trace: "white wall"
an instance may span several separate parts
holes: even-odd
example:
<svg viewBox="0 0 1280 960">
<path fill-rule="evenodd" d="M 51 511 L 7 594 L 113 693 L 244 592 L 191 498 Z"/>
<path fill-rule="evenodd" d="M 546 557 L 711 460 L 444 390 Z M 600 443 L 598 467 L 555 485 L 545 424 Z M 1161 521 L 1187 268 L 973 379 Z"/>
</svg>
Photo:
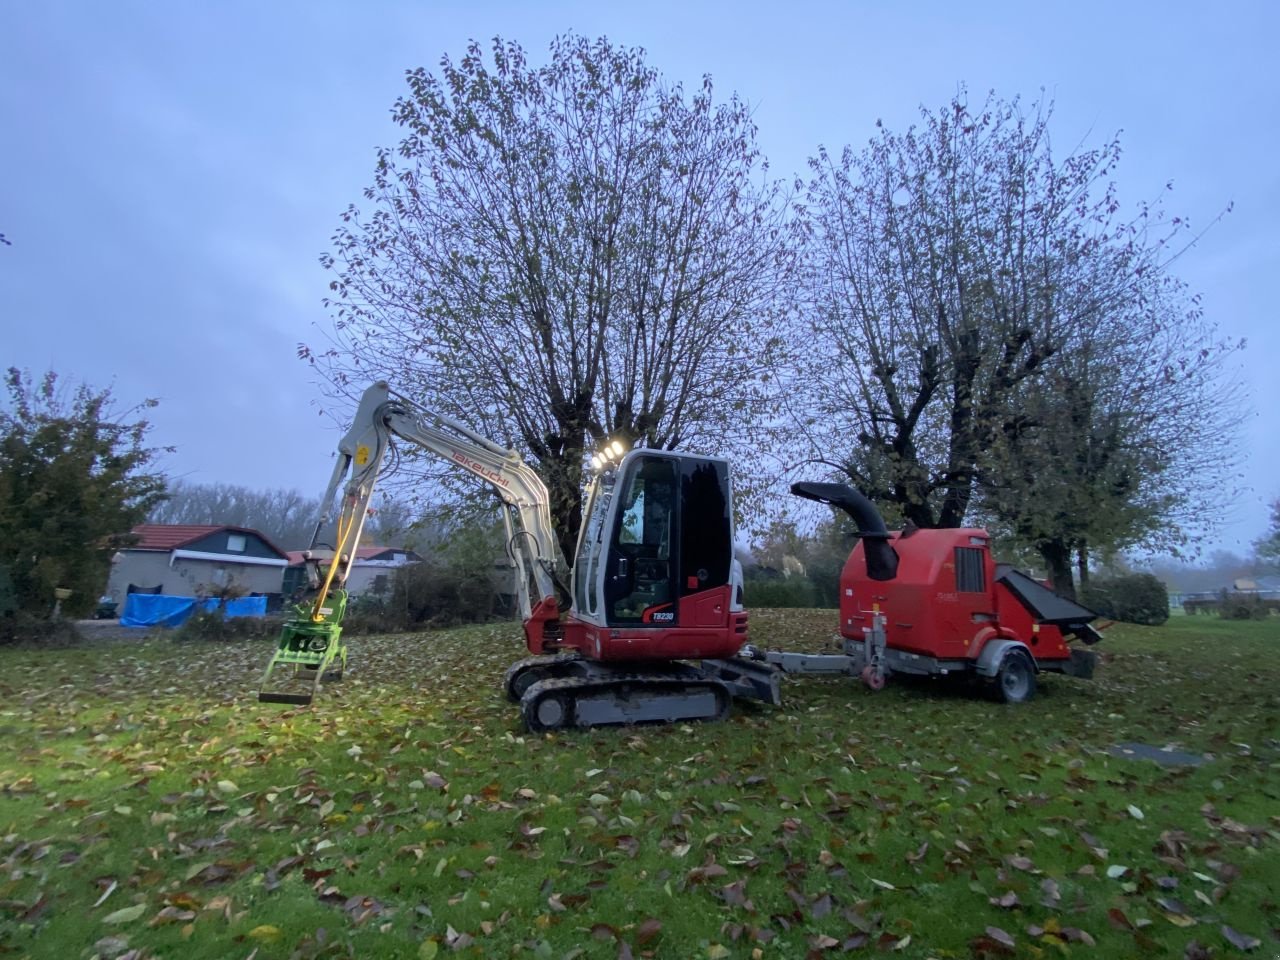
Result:
<svg viewBox="0 0 1280 960">
<path fill-rule="evenodd" d="M 168 595 L 193 596 L 199 593 L 209 594 L 224 585 L 233 584 L 247 593 L 277 593 L 281 592 L 284 567 L 239 563 L 231 556 L 225 561 L 213 561 L 182 558 L 170 565 L 170 552 L 125 550 L 120 561 L 112 564 L 106 590 L 118 603 L 123 604 L 129 582 L 144 588 L 161 584 L 161 592 Z"/>
</svg>

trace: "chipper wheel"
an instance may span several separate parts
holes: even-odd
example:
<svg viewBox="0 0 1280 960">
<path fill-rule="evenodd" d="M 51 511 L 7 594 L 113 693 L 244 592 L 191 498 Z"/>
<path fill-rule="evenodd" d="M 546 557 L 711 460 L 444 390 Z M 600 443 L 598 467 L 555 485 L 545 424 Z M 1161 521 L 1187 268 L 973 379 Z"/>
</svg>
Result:
<svg viewBox="0 0 1280 960">
<path fill-rule="evenodd" d="M 1029 656 L 1020 649 L 1013 649 L 1005 655 L 995 679 L 995 692 L 998 699 L 1006 703 L 1019 703 L 1028 701 L 1034 696 L 1036 685 L 1035 667 Z"/>
<path fill-rule="evenodd" d="M 873 665 L 866 665 L 861 672 L 861 679 L 866 686 L 873 691 L 879 691 L 883 689 L 886 683 L 883 673 L 877 671 Z"/>
</svg>

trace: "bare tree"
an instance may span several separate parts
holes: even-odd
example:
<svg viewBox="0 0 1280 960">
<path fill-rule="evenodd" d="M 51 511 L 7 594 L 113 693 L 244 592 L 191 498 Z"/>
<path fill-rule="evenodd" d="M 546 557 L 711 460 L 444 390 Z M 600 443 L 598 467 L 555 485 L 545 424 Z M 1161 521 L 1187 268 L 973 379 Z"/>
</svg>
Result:
<svg viewBox="0 0 1280 960">
<path fill-rule="evenodd" d="M 1266 569 L 1275 569 L 1280 567 L 1280 497 L 1271 502 L 1271 513 L 1270 526 L 1267 532 L 1253 543 L 1256 560 Z"/>
<path fill-rule="evenodd" d="M 1014 410 L 979 470 L 979 510 L 1009 525 L 1018 538 L 1038 551 L 1059 591 L 1071 594 L 1073 556 L 1081 586 L 1088 582 L 1091 552 L 1108 561 L 1121 551 L 1138 546 L 1175 555 L 1197 536 L 1215 529 L 1232 498 L 1232 474 L 1243 402 L 1238 385 L 1224 366 L 1242 345 L 1221 340 L 1202 321 L 1199 306 L 1176 279 L 1165 276 L 1154 262 L 1134 281 L 1146 290 L 1112 307 L 1105 323 L 1086 326 L 1087 335 L 1071 338 L 1041 377 L 1015 394 Z"/>
<path fill-rule="evenodd" d="M 807 415 L 807 434 L 822 458 L 918 527 L 959 526 L 980 499 L 989 517 L 1008 523 L 1051 552 L 1066 544 L 1066 561 L 1051 564 L 1070 584 L 1070 551 L 1089 541 L 1135 542 L 1158 530 L 1154 517 L 1194 492 L 1199 456 L 1186 460 L 1197 424 L 1214 402 L 1213 371 L 1231 346 L 1215 342 L 1166 271 L 1187 226 L 1150 205 L 1124 220 L 1110 176 L 1121 152 L 1118 141 L 1057 157 L 1049 133 L 1050 105 L 1039 100 L 1028 109 L 990 97 L 975 111 L 963 93 L 937 113 L 922 111 L 922 125 L 899 135 L 882 128 L 865 149 L 817 156 L 796 224 L 806 252 L 804 295 L 817 347 L 806 374 L 816 401 Z M 1092 502 L 1089 483 L 1114 485 L 1113 514 L 1088 525 L 1088 532 L 1048 531 L 1025 505 L 1046 502 L 1055 485 L 1071 492 L 1055 498 L 1057 512 Z M 1164 421 L 1134 408 L 1157 396 L 1168 403 Z"/>
<path fill-rule="evenodd" d="M 616 436 L 649 447 L 731 450 L 743 440 L 753 414 L 764 408 L 774 334 L 774 299 L 787 250 L 776 186 L 766 183 L 748 107 L 736 98 L 717 104 L 709 77 L 691 94 L 666 82 L 644 62 L 643 51 L 571 36 L 554 41 L 547 66 L 532 68 L 519 45 L 495 40 L 488 54 L 474 43 L 459 62 L 443 59 L 437 76 L 419 68 L 408 73 L 410 92 L 395 105 L 394 116 L 406 133 L 397 148 L 380 150 L 368 211 L 350 206 L 324 264 L 333 271 L 335 332 L 327 348 L 300 348 L 341 390 L 383 376 L 436 409 L 529 453 L 552 492 L 552 510 L 564 551 L 570 553 L 579 527 L 582 469 L 590 445 Z"/>
<path fill-rule="evenodd" d="M 282 549 L 293 550 L 309 547 L 323 507 L 318 497 L 307 497 L 296 490 L 275 489 L 259 490 L 244 486 L 224 483 L 197 484 L 178 480 L 170 485 L 168 499 L 152 508 L 147 522 L 167 524 L 225 524 L 259 530 Z M 439 533 L 428 528 L 405 501 L 381 494 L 376 500 L 365 527 L 365 542 L 394 546 L 425 546 L 439 539 Z"/>
<path fill-rule="evenodd" d="M 198 484 L 178 480 L 169 485 L 169 498 L 153 508 L 147 522 L 167 524 L 225 524 L 258 530 L 283 549 L 300 549 L 308 545 L 320 512 L 319 498 L 307 498 L 295 490 L 257 490 L 244 486 L 222 483 Z"/>
</svg>

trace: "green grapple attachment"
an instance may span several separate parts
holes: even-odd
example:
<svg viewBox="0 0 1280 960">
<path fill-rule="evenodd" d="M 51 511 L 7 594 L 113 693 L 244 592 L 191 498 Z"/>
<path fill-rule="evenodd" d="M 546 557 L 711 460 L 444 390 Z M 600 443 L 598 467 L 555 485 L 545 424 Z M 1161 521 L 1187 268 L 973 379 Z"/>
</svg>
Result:
<svg viewBox="0 0 1280 960">
<path fill-rule="evenodd" d="M 341 642 L 342 623 L 348 597 L 344 590 L 335 590 L 320 607 L 301 605 L 295 608 L 294 616 L 284 623 L 276 652 L 269 664 L 261 682 L 258 698 L 260 702 L 302 705 L 310 705 L 322 682 L 341 680 L 347 659 L 347 646 Z M 275 668 L 290 666 L 294 669 L 276 674 L 276 685 L 269 686 Z"/>
</svg>

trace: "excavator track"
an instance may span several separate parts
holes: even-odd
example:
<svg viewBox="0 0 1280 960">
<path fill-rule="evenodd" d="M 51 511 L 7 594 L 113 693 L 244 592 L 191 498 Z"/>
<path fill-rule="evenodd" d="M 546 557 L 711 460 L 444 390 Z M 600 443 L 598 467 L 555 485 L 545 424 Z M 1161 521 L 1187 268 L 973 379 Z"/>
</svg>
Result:
<svg viewBox="0 0 1280 960">
<path fill-rule="evenodd" d="M 522 659 L 511 665 L 506 672 L 503 685 L 504 693 L 510 702 L 519 703 L 523 695 L 531 686 L 539 681 L 571 675 L 574 671 L 573 664 L 581 663 L 582 657 L 576 652 L 533 656 Z"/>
<path fill-rule="evenodd" d="M 520 700 L 521 712 L 527 728 L 535 732 L 624 724 L 684 722 L 694 720 L 719 721 L 728 715 L 732 702 L 730 686 L 718 680 L 699 676 L 695 671 L 659 673 L 630 673 L 607 676 L 564 677 L 541 680 L 527 688 Z"/>
</svg>

